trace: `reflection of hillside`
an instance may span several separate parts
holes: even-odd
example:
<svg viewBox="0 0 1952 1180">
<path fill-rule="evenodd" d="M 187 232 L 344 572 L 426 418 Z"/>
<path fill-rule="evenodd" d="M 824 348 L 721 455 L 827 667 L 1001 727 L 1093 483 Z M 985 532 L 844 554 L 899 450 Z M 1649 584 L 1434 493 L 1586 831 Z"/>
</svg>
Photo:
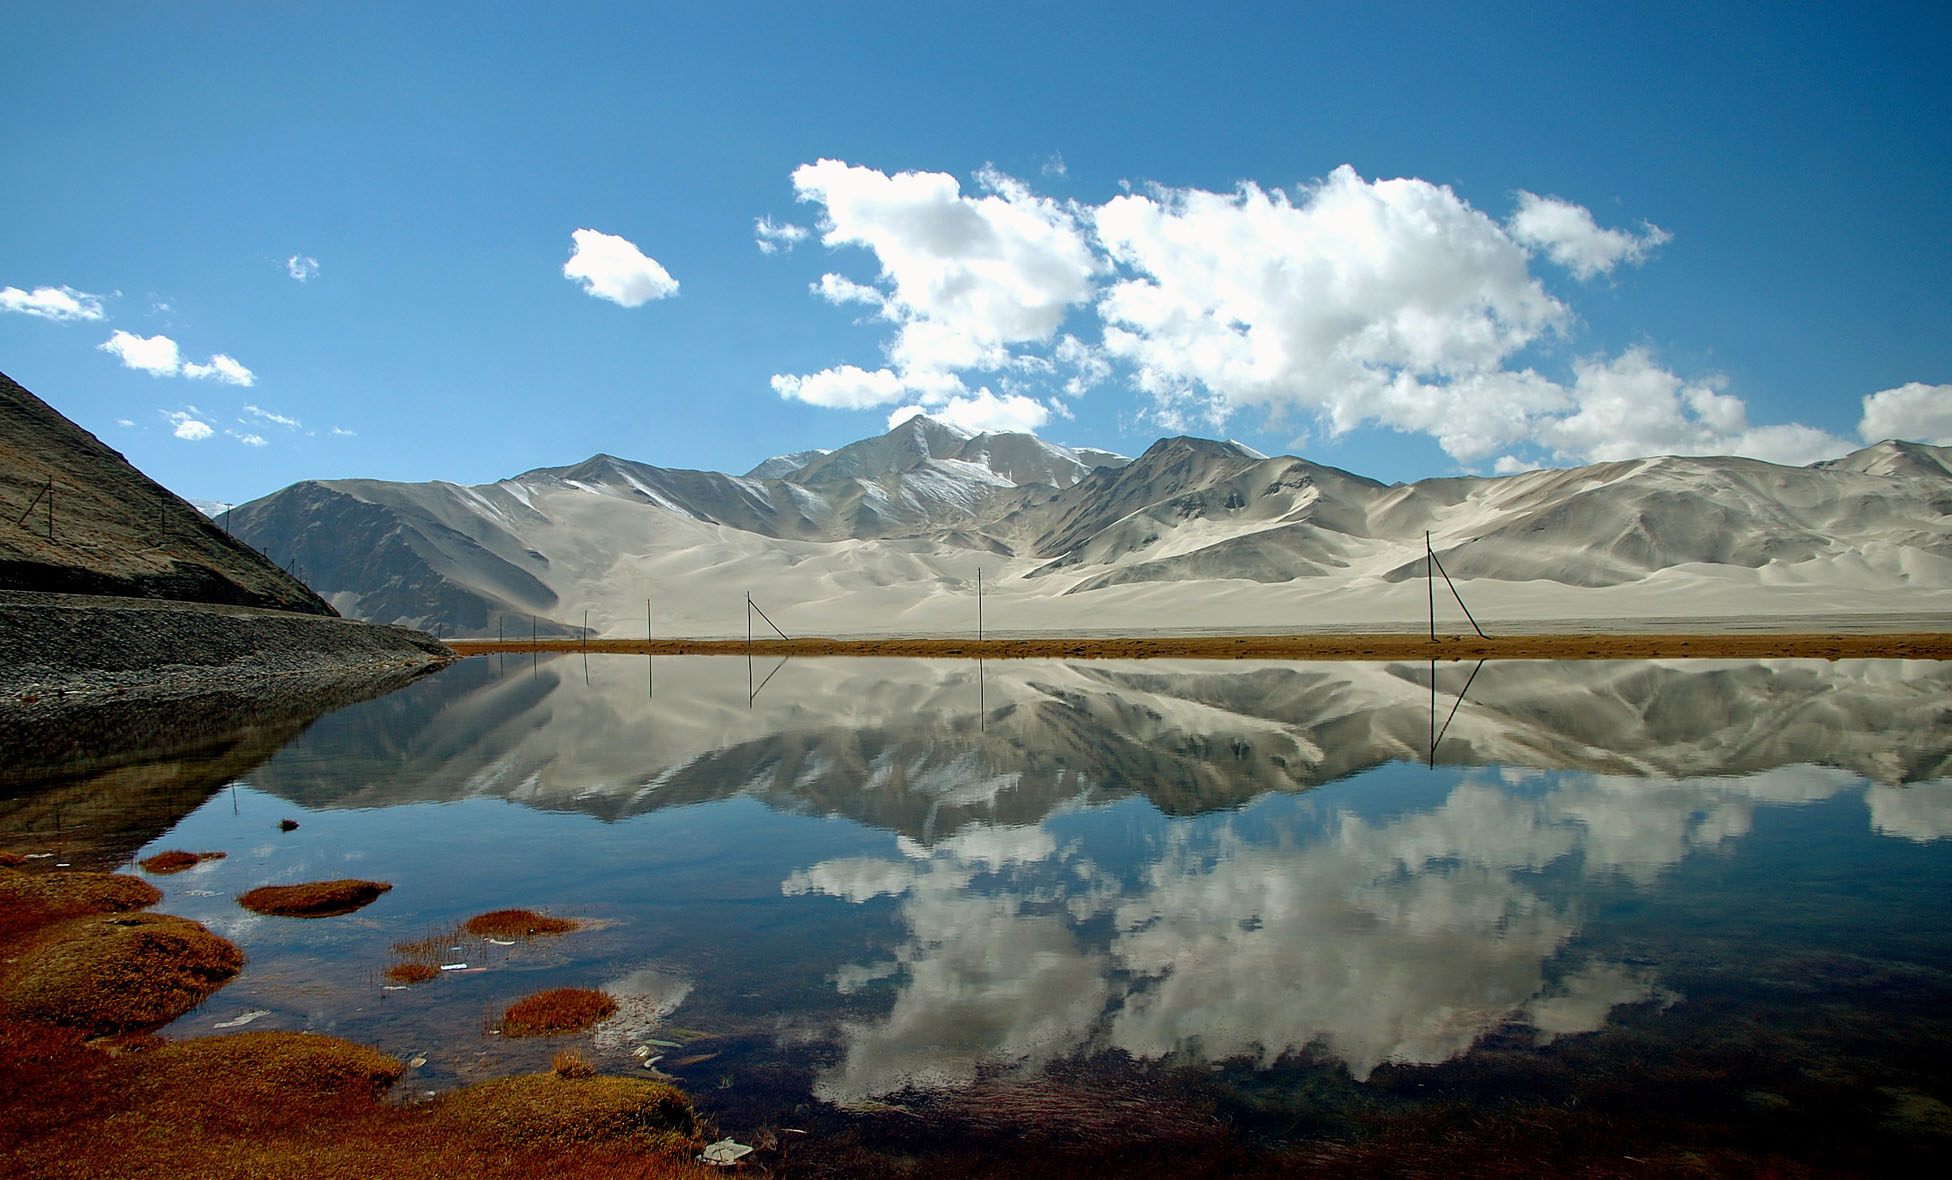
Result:
<svg viewBox="0 0 1952 1180">
<path fill-rule="evenodd" d="M 0 708 L 0 829 L 8 848 L 57 850 L 71 864 L 105 868 L 117 866 L 233 780 L 250 772 L 323 715 L 399 688 L 430 670 L 423 666 L 376 675 L 297 677 L 252 682 L 242 688 L 180 696 L 152 694 L 98 695 Z"/>
<path fill-rule="evenodd" d="M 747 793 L 780 810 L 845 816 L 926 842 L 950 835 L 967 822 L 1031 824 L 1081 799 L 1140 794 L 1168 813 L 1193 814 L 1335 780 L 1386 762 L 1425 760 L 1432 729 L 1431 666 L 1419 664 L 1106 663 L 792 660 L 751 701 L 745 661 L 719 658 L 659 659 L 653 672 L 645 661 L 619 657 L 545 659 L 470 660 L 409 691 L 334 716 L 255 776 L 260 786 L 310 806 L 370 806 L 488 796 L 611 818 Z M 1894 785 L 1952 774 L 1952 727 L 1946 716 L 1952 668 L 1934 663 L 1511 662 L 1485 665 L 1460 706 L 1467 666 L 1435 666 L 1438 721 L 1449 719 L 1436 761 L 1669 777 L 1750 773 L 1788 765 L 1828 765 Z M 330 773 L 319 773 L 304 754 L 314 739 L 333 752 Z"/>
</svg>

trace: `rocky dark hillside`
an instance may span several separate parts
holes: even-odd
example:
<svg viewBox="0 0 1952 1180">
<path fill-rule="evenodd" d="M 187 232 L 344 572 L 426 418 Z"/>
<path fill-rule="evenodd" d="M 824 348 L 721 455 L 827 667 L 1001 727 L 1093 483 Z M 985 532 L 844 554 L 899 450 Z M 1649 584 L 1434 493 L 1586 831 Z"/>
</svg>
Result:
<svg viewBox="0 0 1952 1180">
<path fill-rule="evenodd" d="M 324 600 L 183 500 L 131 466 L 125 458 L 5 375 L 0 373 L 0 590 L 36 591 L 245 605 L 324 615 L 337 614 Z"/>
</svg>

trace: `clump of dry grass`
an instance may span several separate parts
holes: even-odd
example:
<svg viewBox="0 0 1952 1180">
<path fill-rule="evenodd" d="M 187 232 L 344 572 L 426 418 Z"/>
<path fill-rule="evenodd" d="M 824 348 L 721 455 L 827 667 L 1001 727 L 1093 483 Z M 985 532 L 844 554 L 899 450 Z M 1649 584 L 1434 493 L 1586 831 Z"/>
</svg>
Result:
<svg viewBox="0 0 1952 1180">
<path fill-rule="evenodd" d="M 604 1076 L 572 1077 L 544 1074 L 493 1080 L 450 1093 L 435 1103 L 435 1119 L 485 1139 L 531 1143 L 541 1140 L 564 1146 L 591 1143 L 638 1143 L 644 1147 L 669 1149 L 687 1144 L 695 1126 L 690 1103 L 681 1091 L 653 1080 Z"/>
<path fill-rule="evenodd" d="M 575 920 L 554 917 L 526 909 L 501 909 L 475 916 L 465 923 L 465 929 L 476 936 L 512 939 L 568 932 L 580 928 Z"/>
<path fill-rule="evenodd" d="M 79 1029 L 93 1035 L 115 1034 L 161 1025 L 190 1010 L 234 976 L 243 965 L 242 951 L 197 923 L 168 915 L 128 913 L 71 918 L 51 925 L 35 939 L 33 956 L 0 982 L 0 1016 Z"/>
<path fill-rule="evenodd" d="M 8 852 L 0 852 L 0 868 L 20 868 L 25 866 L 29 863 L 26 857 L 16 853 Z"/>
<path fill-rule="evenodd" d="M 319 1034 L 284 1031 L 259 1031 L 169 1042 L 145 1053 L 132 1085 L 151 1092 L 181 1089 L 186 1100 L 196 1095 L 200 1082 L 207 1087 L 205 1117 L 220 1116 L 224 1107 L 241 1104 L 321 1104 L 350 1099 L 376 1101 L 405 1070 L 403 1063 L 378 1051 Z"/>
<path fill-rule="evenodd" d="M 439 967 L 425 962 L 406 962 L 389 966 L 383 973 L 387 978 L 396 982 L 410 985 L 426 982 L 435 978 L 440 974 Z"/>
<path fill-rule="evenodd" d="M 616 1000 L 602 992 L 586 989 L 562 988 L 543 991 L 521 999 L 506 1010 L 501 1026 L 502 1033 L 512 1036 L 550 1035 L 584 1031 L 617 1010 Z"/>
<path fill-rule="evenodd" d="M 596 1071 L 593 1065 L 576 1049 L 560 1050 L 553 1054 L 551 1060 L 552 1071 L 557 1077 L 574 1079 L 594 1076 Z"/>
<path fill-rule="evenodd" d="M 282 886 L 265 886 L 254 889 L 238 897 L 239 904 L 255 912 L 267 915 L 312 918 L 346 914 L 366 906 L 392 887 L 390 883 L 347 879 Z"/>
<path fill-rule="evenodd" d="M 220 851 L 194 853 L 180 850 L 166 850 L 137 862 L 146 871 L 153 874 L 169 874 L 184 871 L 204 861 L 224 858 L 227 854 Z"/>
</svg>

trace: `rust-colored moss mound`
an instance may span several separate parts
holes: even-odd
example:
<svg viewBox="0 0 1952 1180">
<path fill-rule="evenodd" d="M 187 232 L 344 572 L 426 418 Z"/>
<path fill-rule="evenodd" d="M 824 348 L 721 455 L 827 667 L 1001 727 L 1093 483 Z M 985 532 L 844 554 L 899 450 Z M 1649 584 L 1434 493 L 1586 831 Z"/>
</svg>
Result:
<svg viewBox="0 0 1952 1180">
<path fill-rule="evenodd" d="M 0 944 L 16 941 L 32 930 L 60 920 L 92 914 L 128 912 L 143 909 L 161 900 L 163 894 L 151 884 L 131 875 L 90 872 L 62 871 L 31 874 L 0 869 Z"/>
<path fill-rule="evenodd" d="M 262 886 L 242 895 L 236 900 L 246 908 L 265 915 L 311 918 L 341 915 L 355 911 L 369 904 L 393 886 L 389 883 L 347 879 L 282 886 Z"/>
<path fill-rule="evenodd" d="M 75 918 L 53 925 L 35 939 L 30 959 L 0 982 L 0 1016 L 80 1029 L 92 1034 L 114 1034 L 163 1024 L 190 1010 L 234 976 L 243 964 L 242 951 L 197 923 L 168 915 L 131 913 Z"/>
<path fill-rule="evenodd" d="M 73 1032 L 0 1023 L 0 1146 L 8 1175 L 94 1177 L 358 1177 L 362 1180 L 624 1180 L 704 1180 L 689 1106 L 681 1093 L 649 1080 L 524 1078 L 459 1092 L 439 1102 L 404 1106 L 386 1103 L 379 1093 L 399 1072 L 399 1062 L 342 1041 L 304 1033 L 264 1032 L 170 1043 L 151 1050 L 111 1055 L 86 1047 Z"/>
<path fill-rule="evenodd" d="M 180 850 L 166 850 L 138 862 L 141 868 L 152 874 L 169 874 L 184 871 L 206 860 L 221 859 L 227 855 L 222 851 L 194 853 Z"/>
<path fill-rule="evenodd" d="M 516 1002 L 506 1012 L 501 1026 L 504 1034 L 515 1036 L 548 1035 L 583 1031 L 616 1011 L 617 1004 L 610 996 L 595 990 L 563 988 L 539 992 Z"/>
<path fill-rule="evenodd" d="M 405 1071 L 403 1063 L 375 1050 L 319 1034 L 285 1031 L 260 1031 L 171 1042 L 141 1055 L 131 1084 L 150 1091 L 179 1090 L 202 1101 L 212 1113 L 239 1106 L 273 1103 L 288 1107 L 346 1100 L 373 1102 Z"/>
<path fill-rule="evenodd" d="M 440 974 L 439 968 L 433 964 L 422 962 L 407 962 L 389 966 L 384 973 L 387 978 L 396 982 L 410 985 L 426 982 L 435 978 Z"/>
<path fill-rule="evenodd" d="M 475 916 L 465 923 L 465 930 L 477 936 L 510 939 L 568 932 L 579 928 L 579 923 L 569 919 L 553 917 L 525 909 L 502 909 Z"/>
<path fill-rule="evenodd" d="M 601 1143 L 632 1139 L 648 1147 L 670 1147 L 691 1135 L 694 1125 L 691 1103 L 681 1091 L 653 1080 L 602 1076 L 576 1077 L 542 1074 L 488 1081 L 446 1095 L 434 1105 L 434 1118 L 483 1139 L 522 1143 L 549 1141 L 559 1144 Z"/>
</svg>

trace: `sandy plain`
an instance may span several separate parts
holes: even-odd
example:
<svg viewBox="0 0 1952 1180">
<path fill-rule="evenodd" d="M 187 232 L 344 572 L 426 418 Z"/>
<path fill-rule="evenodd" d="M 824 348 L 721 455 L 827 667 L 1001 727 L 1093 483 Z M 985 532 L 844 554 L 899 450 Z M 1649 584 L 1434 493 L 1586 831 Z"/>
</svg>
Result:
<svg viewBox="0 0 1952 1180">
<path fill-rule="evenodd" d="M 448 645 L 461 655 L 535 651 L 662 655 L 846 656 L 972 659 L 1141 659 L 1145 658 L 1335 660 L 1476 659 L 1703 659 L 1856 658 L 1952 659 L 1952 631 L 1864 632 L 1705 632 L 1645 633 L 1537 633 L 1486 637 L 1382 632 L 1266 635 L 1056 636 L 977 638 L 879 638 L 629 639 L 450 640 Z"/>
</svg>

